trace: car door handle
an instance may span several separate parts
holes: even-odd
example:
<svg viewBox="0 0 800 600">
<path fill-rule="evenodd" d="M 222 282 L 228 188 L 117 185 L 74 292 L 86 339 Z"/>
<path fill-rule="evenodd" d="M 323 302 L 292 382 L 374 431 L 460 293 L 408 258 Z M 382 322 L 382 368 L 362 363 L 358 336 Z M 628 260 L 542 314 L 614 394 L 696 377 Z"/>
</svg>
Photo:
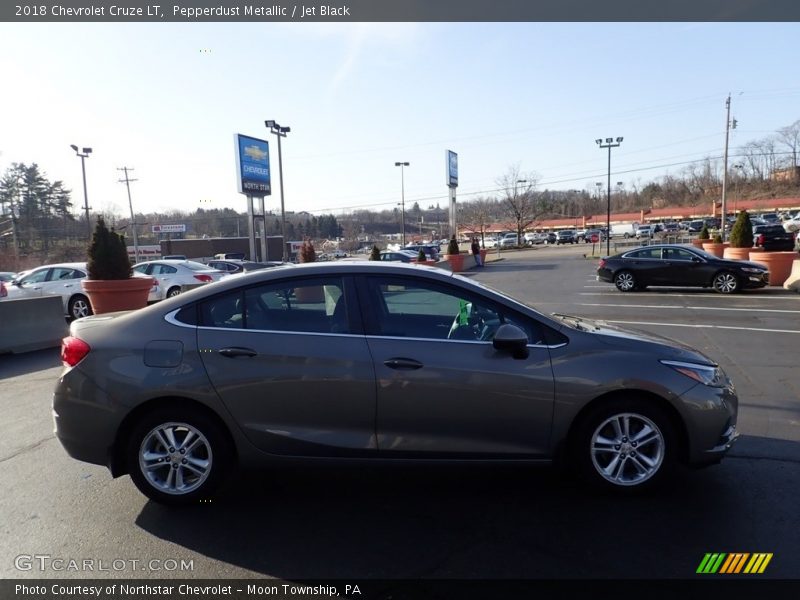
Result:
<svg viewBox="0 0 800 600">
<path fill-rule="evenodd" d="M 413 359 L 399 358 L 393 358 L 384 361 L 384 365 L 392 369 L 401 370 L 415 370 L 423 367 L 423 364 Z"/>
<path fill-rule="evenodd" d="M 234 347 L 220 349 L 218 352 L 222 356 L 230 358 L 245 357 L 253 357 L 258 354 L 255 350 L 248 348 Z"/>
</svg>

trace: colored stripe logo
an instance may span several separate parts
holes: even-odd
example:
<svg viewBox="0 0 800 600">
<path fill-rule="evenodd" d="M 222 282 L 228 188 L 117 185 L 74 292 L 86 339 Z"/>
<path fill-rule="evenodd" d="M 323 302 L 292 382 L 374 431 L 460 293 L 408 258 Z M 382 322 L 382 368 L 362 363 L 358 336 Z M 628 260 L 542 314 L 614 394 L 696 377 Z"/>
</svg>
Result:
<svg viewBox="0 0 800 600">
<path fill-rule="evenodd" d="M 706 553 L 696 571 L 699 574 L 762 574 L 773 557 L 773 553 Z"/>
</svg>

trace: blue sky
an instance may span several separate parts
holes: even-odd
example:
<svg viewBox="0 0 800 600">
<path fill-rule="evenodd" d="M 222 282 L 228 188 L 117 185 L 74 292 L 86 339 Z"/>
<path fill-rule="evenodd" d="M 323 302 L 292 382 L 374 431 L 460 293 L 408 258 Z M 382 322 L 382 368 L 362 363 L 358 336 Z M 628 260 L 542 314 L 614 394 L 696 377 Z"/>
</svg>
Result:
<svg viewBox="0 0 800 600">
<path fill-rule="evenodd" d="M 406 203 L 446 205 L 445 149 L 459 153 L 460 201 L 497 188 L 496 180 L 513 164 L 540 177 L 540 189 L 588 189 L 606 178 L 606 154 L 593 143 L 597 137 L 624 136 L 623 146 L 613 151 L 612 179 L 630 186 L 682 168 L 662 166 L 723 153 L 726 96 L 730 91 L 738 129 L 733 132 L 731 147 L 769 134 L 800 119 L 800 88 L 796 75 L 800 24 L 405 23 L 393 24 L 246 23 L 30 24 L 1 23 L 0 64 L 5 82 L 0 102 L 0 171 L 14 162 L 37 162 L 51 178 L 65 181 L 77 208 L 83 205 L 80 163 L 68 145 L 90 146 L 95 150 L 86 163 L 90 205 L 95 209 L 127 214 L 127 196 L 116 167 L 134 167 L 132 193 L 136 211 L 192 210 L 201 206 L 245 210 L 245 198 L 236 192 L 233 133 L 270 139 L 275 194 L 267 199 L 268 210 L 279 208 L 275 138 L 264 129 L 265 118 L 293 128 L 282 143 L 287 210 L 342 213 L 357 207 L 393 208 L 400 196 L 400 171 L 393 162 L 410 161 L 405 173 Z"/>
</svg>

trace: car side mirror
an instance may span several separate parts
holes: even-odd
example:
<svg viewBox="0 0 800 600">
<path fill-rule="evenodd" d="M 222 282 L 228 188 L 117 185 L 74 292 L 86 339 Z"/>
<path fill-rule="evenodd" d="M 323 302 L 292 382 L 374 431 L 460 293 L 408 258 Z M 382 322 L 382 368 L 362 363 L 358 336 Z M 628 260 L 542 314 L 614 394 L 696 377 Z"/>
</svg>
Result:
<svg viewBox="0 0 800 600">
<path fill-rule="evenodd" d="M 526 359 L 529 355 L 529 351 L 527 347 L 528 341 L 528 337 L 519 327 L 509 324 L 503 324 L 497 330 L 493 339 L 493 347 L 498 351 L 510 353 L 514 359 Z"/>
</svg>

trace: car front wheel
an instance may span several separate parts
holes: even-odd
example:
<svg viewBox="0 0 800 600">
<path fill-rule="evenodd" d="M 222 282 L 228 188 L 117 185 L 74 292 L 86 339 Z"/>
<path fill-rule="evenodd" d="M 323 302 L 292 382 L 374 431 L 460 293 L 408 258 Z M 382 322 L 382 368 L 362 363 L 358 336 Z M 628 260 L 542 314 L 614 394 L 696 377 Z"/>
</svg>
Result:
<svg viewBox="0 0 800 600">
<path fill-rule="evenodd" d="M 739 282 L 737 277 L 733 273 L 727 272 L 723 272 L 716 274 L 712 282 L 712 286 L 718 293 L 727 294 L 735 293 L 739 288 Z"/>
<path fill-rule="evenodd" d="M 617 289 L 623 292 L 630 292 L 636 289 L 636 285 L 637 285 L 635 277 L 631 271 L 621 271 L 615 275 L 614 282 Z"/>
<path fill-rule="evenodd" d="M 623 491 L 631 491 L 655 485 L 667 477 L 674 466 L 677 453 L 675 433 L 670 419 L 662 409 L 648 401 L 629 399 L 617 399 L 600 406 L 586 416 L 579 425 L 573 444 L 573 458 L 583 477 L 592 485 Z"/>
<path fill-rule="evenodd" d="M 128 440 L 127 453 L 128 470 L 137 488 L 150 499 L 166 505 L 185 505 L 195 503 L 210 497 L 220 484 L 232 461 L 232 452 L 228 438 L 222 428 L 211 417 L 199 412 L 166 408 L 149 413 L 135 426 Z"/>
<path fill-rule="evenodd" d="M 181 294 L 181 288 L 179 287 L 173 287 L 168 290 L 168 291 L 166 295 L 167 298 L 171 298 L 177 296 Z"/>
</svg>

